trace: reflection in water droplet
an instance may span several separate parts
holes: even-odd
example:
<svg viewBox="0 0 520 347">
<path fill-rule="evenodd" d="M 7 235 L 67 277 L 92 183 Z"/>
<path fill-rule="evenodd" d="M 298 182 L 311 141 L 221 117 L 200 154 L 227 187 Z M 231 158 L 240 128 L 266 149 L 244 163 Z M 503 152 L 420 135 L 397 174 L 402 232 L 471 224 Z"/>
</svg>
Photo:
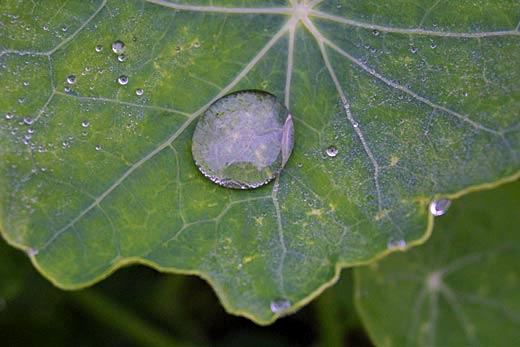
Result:
<svg viewBox="0 0 520 347">
<path fill-rule="evenodd" d="M 334 146 L 331 146 L 327 148 L 326 151 L 327 156 L 332 157 L 336 157 L 338 153 L 338 149 Z"/>
<path fill-rule="evenodd" d="M 83 121 L 82 120 L 81 126 L 82 124 L 82 127 L 86 128 L 90 125 L 89 121 L 85 121 L 87 120 Z"/>
<path fill-rule="evenodd" d="M 34 133 L 34 129 L 32 128 L 28 128 L 27 131 L 28 134 L 33 134 Z"/>
<path fill-rule="evenodd" d="M 23 121 L 24 121 L 25 124 L 30 125 L 33 123 L 33 119 L 30 117 L 25 117 Z"/>
<path fill-rule="evenodd" d="M 102 47 L 101 45 L 97 45 L 95 48 L 96 53 L 97 52 L 101 52 L 103 48 Z"/>
<path fill-rule="evenodd" d="M 437 47 L 436 44 L 433 43 L 430 45 L 431 49 L 435 49 Z"/>
<path fill-rule="evenodd" d="M 14 118 L 14 114 L 10 113 L 6 113 L 8 114 L 5 114 L 5 119 L 9 120 Z"/>
<path fill-rule="evenodd" d="M 277 314 L 281 314 L 288 310 L 291 306 L 291 302 L 288 300 L 280 298 L 273 300 L 270 304 L 270 308 L 272 312 Z"/>
<path fill-rule="evenodd" d="M 413 52 L 413 54 L 417 53 L 418 49 L 416 47 L 412 47 L 410 50 L 412 54 Z"/>
<path fill-rule="evenodd" d="M 241 91 L 227 95 L 213 103 L 200 118 L 194 131 L 192 145 L 192 152 L 195 163 L 203 175 L 215 183 L 228 188 L 243 189 L 257 188 L 271 181 L 280 173 L 291 153 L 294 141 L 294 131 L 292 119 L 286 107 L 273 95 L 260 91 Z"/>
<path fill-rule="evenodd" d="M 438 200 L 431 203 L 429 207 L 430 213 L 434 216 L 440 216 L 445 214 L 449 208 L 451 204 L 451 200 L 450 200 L 446 198 L 442 198 Z"/>
<path fill-rule="evenodd" d="M 68 27 L 66 26 L 64 26 L 60 29 L 64 32 L 66 32 L 68 29 Z"/>
<path fill-rule="evenodd" d="M 128 77 L 124 75 L 123 75 L 118 78 L 118 83 L 121 85 L 126 85 L 128 82 Z"/>
<path fill-rule="evenodd" d="M 140 96 L 144 94 L 144 90 L 141 88 L 137 89 L 136 90 L 136 95 Z"/>
<path fill-rule="evenodd" d="M 124 53 L 125 49 L 125 44 L 121 41 L 118 40 L 118 41 L 113 42 L 111 47 L 113 52 L 119 55 L 120 54 Z"/>
<path fill-rule="evenodd" d="M 126 56 L 123 54 L 119 54 L 117 58 L 119 62 L 122 62 L 126 60 Z"/>
<path fill-rule="evenodd" d="M 398 240 L 396 241 L 389 241 L 387 244 L 387 248 L 390 249 L 395 249 L 397 248 L 402 249 L 406 247 L 407 243 L 405 240 Z"/>
<path fill-rule="evenodd" d="M 45 31 L 48 31 L 49 29 L 50 28 L 46 25 L 45 25 L 41 28 Z"/>
<path fill-rule="evenodd" d="M 99 145 L 96 145 L 95 150 L 97 151 L 99 151 L 103 148 Z"/>
<path fill-rule="evenodd" d="M 67 78 L 67 83 L 72 84 L 76 83 L 76 76 L 74 75 L 69 75 Z"/>
</svg>

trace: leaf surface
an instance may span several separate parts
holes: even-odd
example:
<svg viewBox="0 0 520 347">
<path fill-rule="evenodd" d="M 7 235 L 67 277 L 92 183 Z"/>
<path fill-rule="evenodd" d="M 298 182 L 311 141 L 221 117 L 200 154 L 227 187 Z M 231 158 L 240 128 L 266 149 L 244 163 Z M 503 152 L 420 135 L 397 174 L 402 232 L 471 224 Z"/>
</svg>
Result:
<svg viewBox="0 0 520 347">
<path fill-rule="evenodd" d="M 434 197 L 518 175 L 520 139 L 520 61 L 520 35 L 518 29 L 520 2 L 486 1 L 474 5 L 461 1 L 440 2 L 420 1 L 247 1 L 90 1 L 48 2 L 1 2 L 0 52 L 2 88 L 0 131 L 0 229 L 9 243 L 27 251 L 36 267 L 57 286 L 76 289 L 96 282 L 126 263 L 141 262 L 163 271 L 198 274 L 210 282 L 228 311 L 248 317 L 262 324 L 272 322 L 279 314 L 298 309 L 335 280 L 340 267 L 369 261 L 397 245 L 418 243 L 426 238 L 429 224 L 427 206 Z M 218 187 L 198 173 L 191 156 L 191 138 L 195 122 L 210 104 L 229 92 L 244 89 L 262 89 L 278 96 L 290 109 L 295 125 L 295 146 L 292 155 L 277 182 L 255 190 L 239 191 Z M 125 43 L 125 57 L 118 58 L 110 49 L 117 39 Z M 338 150 L 334 158 L 325 154 L 331 145 Z M 129 78 L 124 86 L 117 82 L 121 76 Z"/>
<path fill-rule="evenodd" d="M 425 245 L 415 248 L 403 254 L 394 254 L 369 266 L 355 269 L 357 306 L 367 329 L 377 346 L 477 346 L 514 345 L 520 341 L 520 307 L 518 262 L 520 257 L 518 226 L 520 222 L 517 205 L 520 198 L 520 181 L 491 191 L 475 193 L 456 202 L 447 215 L 439 220 L 431 238 Z"/>
</svg>

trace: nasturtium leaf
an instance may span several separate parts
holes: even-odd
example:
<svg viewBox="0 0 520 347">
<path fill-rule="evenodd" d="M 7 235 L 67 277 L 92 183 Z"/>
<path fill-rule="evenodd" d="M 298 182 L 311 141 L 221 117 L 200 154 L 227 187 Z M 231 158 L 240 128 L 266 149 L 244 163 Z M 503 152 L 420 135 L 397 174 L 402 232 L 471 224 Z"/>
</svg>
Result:
<svg viewBox="0 0 520 347">
<path fill-rule="evenodd" d="M 0 72 L 2 95 L 0 102 L 0 229 L 9 243 L 28 252 L 35 266 L 58 287 L 79 288 L 98 281 L 124 264 L 140 262 L 164 271 L 198 274 L 211 283 L 227 310 L 264 324 L 298 308 L 335 281 L 340 267 L 366 262 L 387 252 L 387 246 L 419 243 L 426 238 L 429 224 L 428 203 L 439 196 L 454 194 L 470 187 L 506 179 L 519 173 L 520 129 L 520 37 L 518 29 L 520 3 L 513 1 L 386 1 L 165 1 L 4 1 L 0 5 Z M 291 112 L 296 135 L 293 153 L 276 181 L 252 191 L 238 191 L 217 186 L 203 177 L 192 162 L 191 141 L 196 119 L 217 99 L 236 90 L 264 90 L 280 98 Z M 285 301 L 286 311 L 273 313 L 270 304 Z M 124 52 L 111 49 L 118 40 L 124 44 Z"/>
<path fill-rule="evenodd" d="M 377 346 L 426 346 L 430 347 L 481 346 L 501 346 L 516 345 L 520 340 L 520 288 L 519 281 L 520 244 L 518 204 L 520 200 L 520 181 L 492 191 L 474 193 L 455 202 L 448 214 L 437 221 L 431 239 L 424 245 L 400 254 L 393 254 L 367 267 L 355 268 L 356 288 L 356 302 L 366 328 Z"/>
</svg>

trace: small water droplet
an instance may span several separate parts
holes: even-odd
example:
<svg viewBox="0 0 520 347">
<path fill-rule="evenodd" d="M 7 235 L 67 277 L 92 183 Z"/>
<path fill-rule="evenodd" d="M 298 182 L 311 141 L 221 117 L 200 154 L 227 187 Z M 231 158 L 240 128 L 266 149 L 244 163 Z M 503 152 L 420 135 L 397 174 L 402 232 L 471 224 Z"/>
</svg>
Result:
<svg viewBox="0 0 520 347">
<path fill-rule="evenodd" d="M 30 117 L 25 117 L 23 121 L 25 124 L 30 125 L 33 123 L 33 119 Z"/>
<path fill-rule="evenodd" d="M 41 28 L 45 31 L 48 31 L 49 29 L 50 28 L 46 25 L 45 25 Z"/>
<path fill-rule="evenodd" d="M 259 187 L 271 181 L 280 173 L 291 153 L 294 141 L 294 129 L 291 117 L 286 107 L 274 95 L 260 91 L 240 91 L 224 96 L 211 105 L 199 119 L 193 135 L 192 152 L 195 163 L 203 175 L 215 183 L 225 187 L 239 189 L 250 189 Z"/>
<path fill-rule="evenodd" d="M 111 48 L 112 46 L 112 50 L 115 54 L 119 54 L 117 55 L 124 53 L 125 49 L 125 44 L 121 41 L 118 40 L 118 41 L 113 42 Z"/>
<path fill-rule="evenodd" d="M 297 163 L 297 167 L 299 168 L 303 167 L 303 163 Z"/>
<path fill-rule="evenodd" d="M 19 104 L 23 104 L 25 102 L 25 98 L 19 98 L 18 101 Z"/>
<path fill-rule="evenodd" d="M 117 60 L 120 62 L 122 62 L 126 60 L 126 56 L 123 54 L 121 54 L 117 56 Z"/>
<path fill-rule="evenodd" d="M 74 75 L 69 75 L 66 80 L 68 84 L 72 84 L 76 83 L 76 76 Z"/>
<path fill-rule="evenodd" d="M 29 82 L 28 81 L 24 81 L 23 83 L 23 87 L 24 85 L 25 87 L 29 86 Z"/>
<path fill-rule="evenodd" d="M 5 114 L 5 119 L 9 120 L 14 118 L 14 114 L 10 113 L 6 113 L 8 114 Z"/>
<path fill-rule="evenodd" d="M 97 52 L 101 52 L 103 49 L 104 48 L 100 45 L 96 45 L 95 47 L 95 51 Z"/>
<path fill-rule="evenodd" d="M 103 148 L 99 145 L 96 145 L 95 150 L 97 151 L 99 151 Z"/>
<path fill-rule="evenodd" d="M 65 86 L 64 88 L 64 92 L 69 93 L 71 91 L 71 87 L 69 86 Z"/>
<path fill-rule="evenodd" d="M 353 121 L 352 124 L 354 128 L 358 128 L 359 127 L 359 123 L 355 121 Z"/>
<path fill-rule="evenodd" d="M 90 124 L 89 121 L 84 120 L 81 124 L 83 128 L 85 128 L 89 127 Z"/>
<path fill-rule="evenodd" d="M 126 85 L 128 82 L 129 81 L 127 76 L 123 75 L 118 78 L 118 83 L 121 85 Z"/>
<path fill-rule="evenodd" d="M 414 54 L 417 53 L 418 49 L 416 47 L 412 47 L 410 50 L 410 52 Z"/>
<path fill-rule="evenodd" d="M 200 46 L 201 46 L 199 42 L 195 42 L 193 45 L 194 48 L 200 48 Z"/>
<path fill-rule="evenodd" d="M 66 32 L 68 30 L 68 26 L 62 26 L 61 30 L 64 32 Z"/>
<path fill-rule="evenodd" d="M 375 36 L 379 36 L 380 34 L 380 32 L 379 31 L 374 29 L 372 32 L 373 35 Z"/>
<path fill-rule="evenodd" d="M 81 135 L 85 137 L 86 135 L 87 137 L 88 133 L 87 131 L 83 131 L 82 130 Z"/>
<path fill-rule="evenodd" d="M 332 157 L 336 157 L 338 153 L 338 149 L 334 146 L 331 146 L 327 148 L 326 151 L 327 156 Z"/>
<path fill-rule="evenodd" d="M 468 92 L 464 92 L 463 95 L 465 97 L 467 97 L 469 95 Z"/>
<path fill-rule="evenodd" d="M 277 314 L 281 314 L 288 310 L 291 306 L 291 302 L 288 300 L 281 298 L 280 298 L 273 300 L 270 304 L 270 308 L 272 312 Z"/>
<path fill-rule="evenodd" d="M 434 49 L 438 46 L 436 44 L 432 43 L 430 46 L 431 49 Z"/>
<path fill-rule="evenodd" d="M 34 133 L 34 129 L 32 128 L 28 128 L 27 131 L 28 134 L 33 134 Z"/>
<path fill-rule="evenodd" d="M 429 207 L 430 213 L 434 216 L 441 216 L 445 214 L 449 208 L 451 204 L 451 200 L 450 200 L 446 198 L 442 198 L 440 199 L 432 202 Z"/>
<path fill-rule="evenodd" d="M 407 243 L 406 241 L 401 239 L 402 240 L 390 241 L 387 244 L 387 248 L 390 249 L 397 249 L 395 248 L 403 249 L 406 247 Z"/>
<path fill-rule="evenodd" d="M 135 94 L 136 92 L 136 95 L 140 96 L 144 94 L 144 90 L 141 88 L 137 89 L 136 88 Z"/>
</svg>

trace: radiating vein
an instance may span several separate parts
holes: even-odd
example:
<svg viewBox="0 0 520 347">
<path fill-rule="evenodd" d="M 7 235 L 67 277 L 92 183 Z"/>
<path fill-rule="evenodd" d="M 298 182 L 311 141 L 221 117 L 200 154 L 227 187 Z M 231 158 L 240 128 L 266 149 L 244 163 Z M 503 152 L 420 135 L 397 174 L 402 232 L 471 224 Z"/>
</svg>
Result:
<svg viewBox="0 0 520 347">
<path fill-rule="evenodd" d="M 168 1 L 162 0 L 146 0 L 147 2 L 178 10 L 201 12 L 226 13 L 224 14 L 269 14 L 288 15 L 292 14 L 292 10 L 289 8 L 243 8 L 233 7 L 211 6 L 204 6 L 194 5 L 180 4 Z"/>
<path fill-rule="evenodd" d="M 374 169 L 374 182 L 376 189 L 378 204 L 378 210 L 382 211 L 382 199 L 379 181 L 379 166 L 363 134 L 353 116 L 350 110 L 350 105 L 345 95 L 334 70 L 330 62 L 324 46 L 325 39 L 308 19 L 304 19 L 304 24 L 309 31 L 314 37 L 318 44 L 327 69 L 331 77 L 342 102 L 345 113 L 362 145 Z"/>
<path fill-rule="evenodd" d="M 477 32 L 473 33 L 469 32 L 448 32 L 428 30 L 417 28 L 412 28 L 408 29 L 404 28 L 396 28 L 362 22 L 333 15 L 317 10 L 310 10 L 309 15 L 314 17 L 361 28 L 376 30 L 383 32 L 395 33 L 411 35 L 417 35 L 441 37 L 464 38 L 479 38 L 501 36 L 520 36 L 520 32 L 516 30 L 508 30 L 485 32 Z"/>
<path fill-rule="evenodd" d="M 234 79 L 211 100 L 192 114 L 189 117 L 170 138 L 158 146 L 152 151 L 138 161 L 134 163 L 131 167 L 100 195 L 96 199 L 95 201 L 82 211 L 66 225 L 60 229 L 43 245 L 42 250 L 46 248 L 64 232 L 76 223 L 91 210 L 97 206 L 128 177 L 145 163 L 173 143 L 195 119 L 215 101 L 225 95 L 241 81 L 253 67 L 257 64 L 288 30 L 289 25 L 285 24 L 265 45 L 250 62 L 246 65 L 244 69 L 239 72 Z"/>
<path fill-rule="evenodd" d="M 485 126 L 471 119 L 467 116 L 459 113 L 439 104 L 435 103 L 424 97 L 416 93 L 404 86 L 396 82 L 390 80 L 382 75 L 374 69 L 369 67 L 365 64 L 339 47 L 331 41 L 320 35 L 320 39 L 326 44 L 341 55 L 347 58 L 355 64 L 374 77 L 393 88 L 401 91 L 409 95 L 415 99 L 431 107 L 445 112 L 469 124 L 475 128 L 491 133 L 500 137 L 503 137 L 502 132 Z"/>
<path fill-rule="evenodd" d="M 112 103 L 130 106 L 146 109 L 156 110 L 163 111 L 171 113 L 176 113 L 188 117 L 192 115 L 190 113 L 184 112 L 171 108 L 151 105 L 147 105 L 129 102 L 124 101 L 120 100 L 101 97 L 85 96 L 78 96 L 57 91 L 53 94 L 74 98 L 80 100 L 84 100 L 101 102 Z"/>
<path fill-rule="evenodd" d="M 285 87 L 285 105 L 288 109 L 290 106 L 290 94 L 291 82 L 294 60 L 294 45 L 295 27 L 291 26 L 289 29 L 289 37 L 288 50 L 287 67 Z"/>
<path fill-rule="evenodd" d="M 77 30 L 65 39 L 52 49 L 45 54 L 51 55 L 63 46 L 69 42 L 73 39 L 96 17 L 105 6 L 107 2 L 107 0 L 103 0 L 101 4 L 91 16 L 84 22 L 83 22 Z"/>
</svg>

